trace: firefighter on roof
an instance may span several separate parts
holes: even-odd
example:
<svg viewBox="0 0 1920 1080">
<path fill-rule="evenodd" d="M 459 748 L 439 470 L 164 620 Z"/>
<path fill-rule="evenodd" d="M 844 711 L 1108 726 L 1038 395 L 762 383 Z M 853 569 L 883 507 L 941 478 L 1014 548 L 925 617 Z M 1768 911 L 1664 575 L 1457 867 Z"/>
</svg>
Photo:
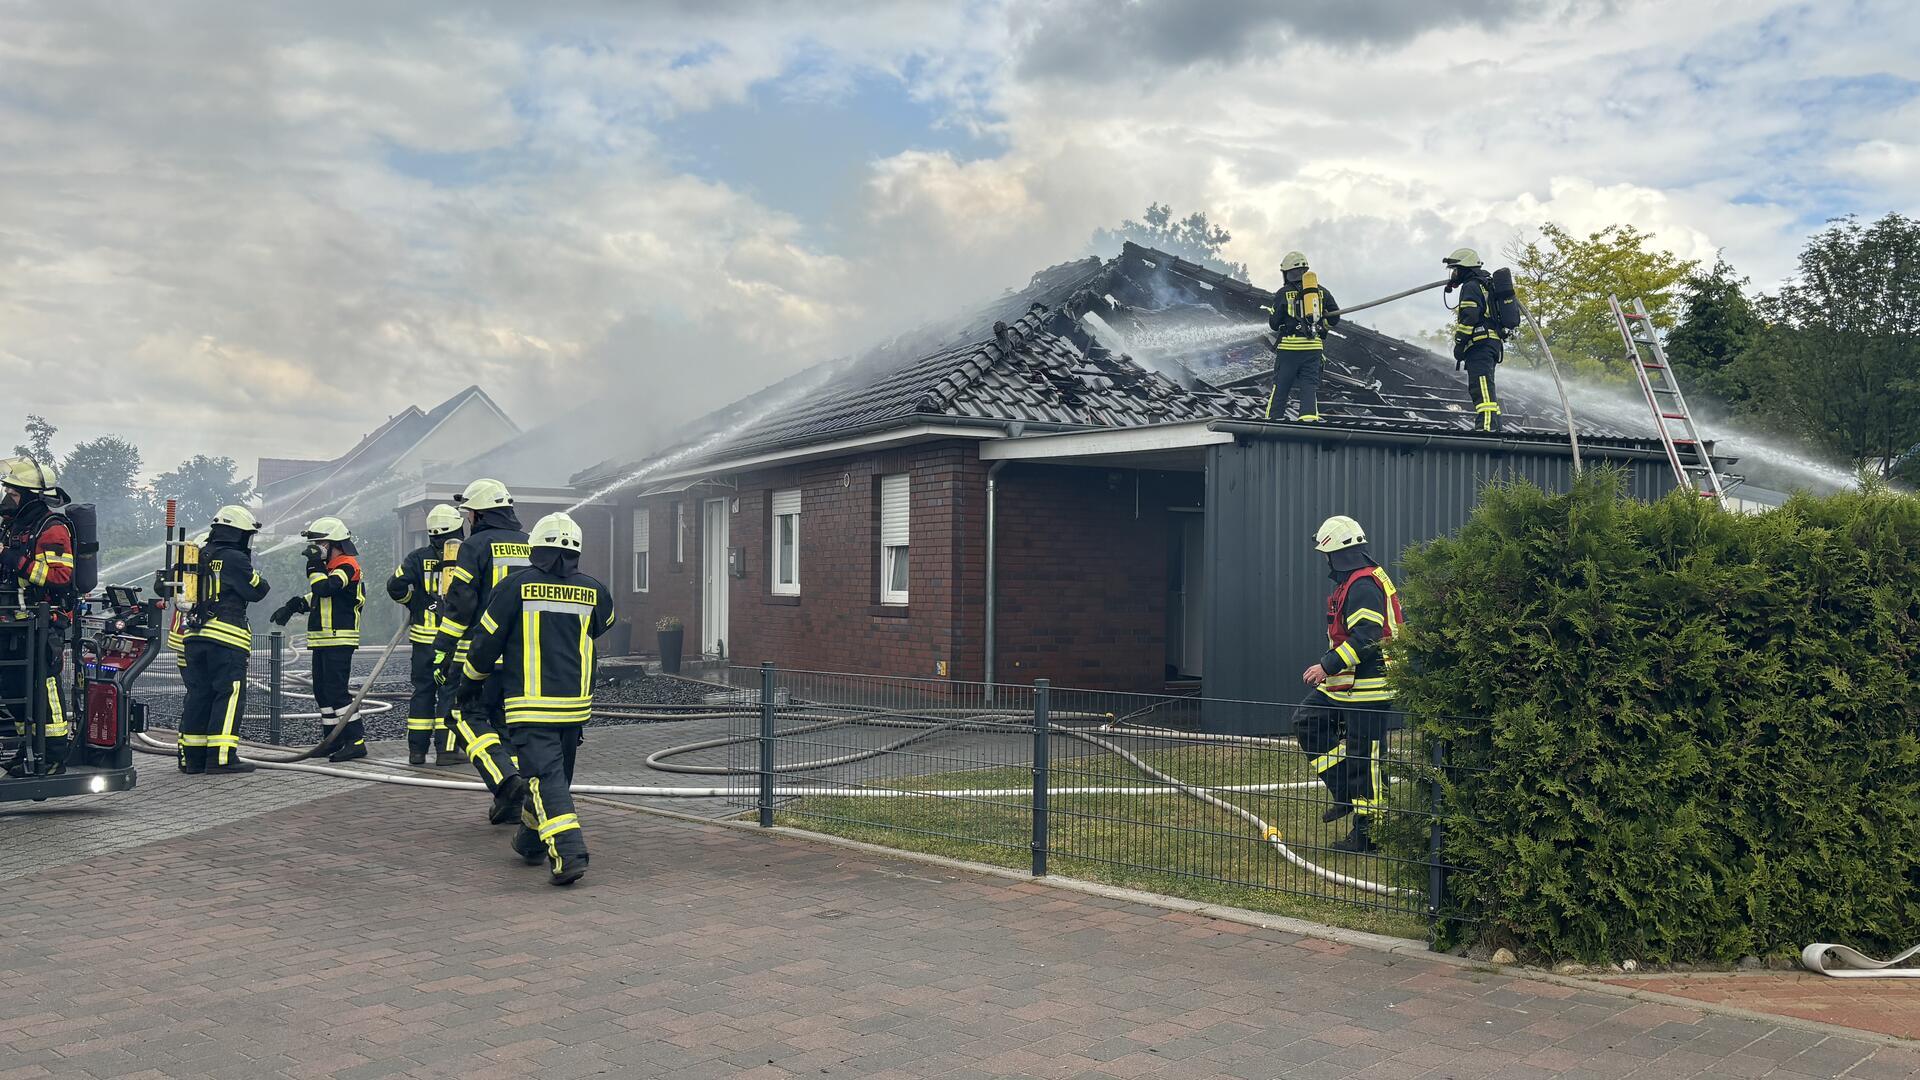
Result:
<svg viewBox="0 0 1920 1080">
<path fill-rule="evenodd" d="M 440 618 L 436 606 L 440 597 L 441 565 L 446 542 L 459 536 L 462 529 L 461 515 L 451 504 L 435 505 L 427 514 L 427 544 L 407 554 L 386 584 L 389 596 L 407 609 L 411 650 L 410 682 L 412 691 L 407 721 L 410 764 L 423 764 L 430 744 L 435 751 L 435 766 L 459 763 L 453 732 L 446 721 L 453 703 L 453 689 L 437 681 L 434 660 Z"/>
<path fill-rule="evenodd" d="M 311 542 L 306 550 L 308 594 L 289 599 L 272 617 L 276 624 L 285 625 L 295 613 L 307 613 L 307 645 L 311 653 L 313 690 L 323 726 L 330 729 L 353 700 L 349 685 L 353 655 L 359 643 L 360 618 L 366 594 L 356 550 L 346 524 L 337 517 L 322 517 L 312 522 L 301 534 Z M 336 763 L 367 756 L 364 723 L 356 716 L 349 720 L 328 759 Z"/>
<path fill-rule="evenodd" d="M 461 543 L 441 605 L 434 660 L 437 677 L 443 685 L 454 683 L 468 654 L 476 622 L 485 611 L 493 591 L 508 574 L 531 565 L 527 533 L 521 529 L 509 490 L 498 480 L 483 478 L 471 482 L 455 500 L 467 523 L 467 539 Z M 495 798 L 488 819 L 496 825 L 514 820 L 527 786 L 502 741 L 507 733 L 499 680 L 492 680 L 477 701 L 456 704 L 451 718 L 456 737 Z"/>
<path fill-rule="evenodd" d="M 178 736 L 180 770 L 188 773 L 251 772 L 255 766 L 240 760 L 238 723 L 244 712 L 247 668 L 252 642 L 246 607 L 268 595 L 269 585 L 253 568 L 249 544 L 260 526 L 252 514 L 243 506 L 227 505 L 216 512 L 198 557 L 198 599 L 183 617 L 185 698 Z"/>
<path fill-rule="evenodd" d="M 1403 620 L 1397 591 L 1385 571 L 1372 559 L 1362 526 L 1349 516 L 1328 517 L 1315 535 L 1315 549 L 1327 555 L 1330 578 L 1337 584 L 1326 605 L 1329 650 L 1302 674 L 1310 689 L 1294 719 L 1300 744 L 1334 801 L 1322 818 L 1329 823 L 1352 813 L 1356 818 L 1350 835 L 1332 846 L 1335 851 L 1364 852 L 1372 850 L 1371 824 L 1387 803 L 1387 779 L 1383 770 L 1383 753 L 1393 693 L 1387 682 L 1387 644 L 1402 631 Z"/>
<path fill-rule="evenodd" d="M 1283 284 L 1275 293 L 1268 326 L 1277 336 L 1273 382 L 1266 413 L 1267 419 L 1284 419 L 1289 399 L 1297 388 L 1299 399 L 1297 420 L 1304 422 L 1321 421 L 1316 394 L 1322 376 L 1325 331 L 1339 323 L 1334 296 L 1318 283 L 1317 275 L 1309 268 L 1306 256 L 1301 251 L 1291 251 L 1282 258 Z"/>
<path fill-rule="evenodd" d="M 32 608 L 43 602 L 49 603 L 53 620 L 52 634 L 46 643 L 45 672 L 41 685 L 28 687 L 26 668 L 18 665 L 0 669 L 0 696 L 42 712 L 49 773 L 62 771 L 71 729 L 59 688 L 64 636 L 73 621 L 76 596 L 72 587 L 76 563 L 72 524 L 63 511 L 67 498 L 58 487 L 54 470 L 30 457 L 0 460 L 0 564 L 0 591 L 6 592 L 4 617 L 27 618 Z M 10 652 L 0 659 L 25 663 L 27 656 L 10 654 L 24 638 L 8 637 L 5 646 Z M 6 767 L 12 773 L 25 764 L 24 748 Z"/>
<path fill-rule="evenodd" d="M 588 855 L 570 791 L 577 748 L 591 709 L 596 639 L 615 622 L 610 595 L 601 583 L 578 570 L 583 532 L 570 516 L 558 512 L 540 519 L 531 535 L 531 565 L 509 575 L 493 589 L 462 665 L 461 699 L 465 708 L 494 685 L 504 705 L 505 721 L 526 776 L 527 792 L 512 847 L 530 866 L 545 860 L 552 885 L 570 885 L 587 871 Z"/>
<path fill-rule="evenodd" d="M 1460 248 L 1442 260 L 1453 272 L 1448 288 L 1458 287 L 1460 291 L 1454 330 L 1453 358 L 1466 369 L 1470 395 L 1476 411 L 1476 430 L 1490 433 L 1498 430 L 1501 411 L 1495 388 L 1495 371 L 1502 359 L 1504 344 L 1494 313 L 1490 284 L 1491 277 L 1472 248 Z"/>
</svg>

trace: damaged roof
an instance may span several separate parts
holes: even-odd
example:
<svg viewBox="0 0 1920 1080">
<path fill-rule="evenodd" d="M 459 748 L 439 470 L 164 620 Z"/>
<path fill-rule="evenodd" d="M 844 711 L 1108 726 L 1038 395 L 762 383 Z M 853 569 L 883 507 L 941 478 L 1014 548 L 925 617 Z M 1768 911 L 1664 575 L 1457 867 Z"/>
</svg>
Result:
<svg viewBox="0 0 1920 1080">
<path fill-rule="evenodd" d="M 1116 259 L 1085 258 L 1043 269 L 1026 285 L 965 314 L 886 341 L 858 358 L 817 365 L 692 423 L 660 456 L 684 468 L 871 431 L 943 420 L 1010 422 L 1060 429 L 1125 427 L 1212 418 L 1261 419 L 1270 389 L 1272 358 L 1265 320 L 1272 293 L 1170 255 L 1127 242 Z M 1321 413 L 1332 424 L 1471 432 L 1475 419 L 1463 383 L 1447 358 L 1347 321 L 1329 334 L 1320 393 Z M 1566 435 L 1561 413 L 1547 399 L 1502 387 L 1504 434 Z M 1580 421 L 1582 439 L 1638 443 L 1647 436 Z M 641 465 L 608 461 L 573 476 L 576 485 L 604 481 Z"/>
</svg>

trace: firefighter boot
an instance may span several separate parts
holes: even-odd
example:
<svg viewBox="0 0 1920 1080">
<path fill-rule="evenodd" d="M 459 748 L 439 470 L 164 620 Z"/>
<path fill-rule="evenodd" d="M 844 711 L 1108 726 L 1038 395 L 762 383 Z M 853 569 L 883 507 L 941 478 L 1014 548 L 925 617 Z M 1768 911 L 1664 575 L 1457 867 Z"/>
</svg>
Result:
<svg viewBox="0 0 1920 1080">
<path fill-rule="evenodd" d="M 1356 817 L 1352 830 L 1347 837 L 1331 845 L 1330 851 L 1360 854 L 1373 852 L 1374 846 L 1369 834 L 1369 822 L 1367 816 Z"/>
<path fill-rule="evenodd" d="M 496 825 L 512 822 L 519 816 L 527 788 L 526 782 L 518 773 L 507 775 L 501 782 L 488 814 L 488 823 Z"/>
<path fill-rule="evenodd" d="M 532 814 L 523 804 L 520 816 L 520 827 L 516 832 L 511 842 L 511 847 L 527 866 L 539 865 L 545 861 L 545 848 L 538 835 L 538 825 Z"/>
<path fill-rule="evenodd" d="M 456 745 L 456 733 L 451 727 L 435 731 L 435 751 L 433 765 L 438 766 L 453 766 L 465 763 L 466 759 Z"/>
<path fill-rule="evenodd" d="M 329 756 L 329 761 L 337 763 L 368 757 L 364 724 L 357 717 L 348 721 L 335 749 Z"/>
<path fill-rule="evenodd" d="M 588 856 L 584 854 L 564 856 L 560 861 L 561 867 L 550 872 L 549 883 L 555 886 L 569 886 L 576 882 L 588 871 Z"/>
<path fill-rule="evenodd" d="M 244 760 L 236 753 L 230 753 L 226 764 L 209 763 L 205 771 L 210 774 L 243 774 L 257 772 L 257 767 L 254 763 Z"/>
</svg>

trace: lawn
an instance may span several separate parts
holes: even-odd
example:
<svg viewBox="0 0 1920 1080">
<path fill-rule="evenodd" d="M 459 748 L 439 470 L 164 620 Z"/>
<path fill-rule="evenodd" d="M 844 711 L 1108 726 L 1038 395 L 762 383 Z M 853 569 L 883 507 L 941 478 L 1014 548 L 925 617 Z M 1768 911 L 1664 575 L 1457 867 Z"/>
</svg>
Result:
<svg viewBox="0 0 1920 1080">
<path fill-rule="evenodd" d="M 1426 867 L 1326 851 L 1323 846 L 1345 835 L 1351 818 L 1327 826 L 1320 819 L 1328 797 L 1320 786 L 1263 793 L 1216 791 L 1212 793 L 1264 819 L 1299 856 L 1338 874 L 1416 889 L 1413 895 L 1382 896 L 1331 881 L 1290 863 L 1243 818 L 1163 786 L 1117 754 L 1103 750 L 1070 756 L 1056 752 L 1052 770 L 1048 866 L 1049 873 L 1421 940 L 1428 934 L 1422 916 Z M 888 782 L 890 788 L 947 792 L 1019 789 L 1023 794 L 868 797 L 813 796 L 782 805 L 776 819 L 783 825 L 908 850 L 1015 868 L 1030 866 L 1032 772 L 1024 766 L 950 772 Z M 1304 781 L 1312 775 L 1299 752 L 1210 744 L 1144 750 L 1141 739 L 1120 743 L 1156 769 L 1205 788 Z M 1062 791 L 1070 788 L 1144 786 L 1161 787 L 1163 794 L 1129 795 Z M 1413 784 L 1395 784 L 1395 806 L 1412 803 Z"/>
</svg>

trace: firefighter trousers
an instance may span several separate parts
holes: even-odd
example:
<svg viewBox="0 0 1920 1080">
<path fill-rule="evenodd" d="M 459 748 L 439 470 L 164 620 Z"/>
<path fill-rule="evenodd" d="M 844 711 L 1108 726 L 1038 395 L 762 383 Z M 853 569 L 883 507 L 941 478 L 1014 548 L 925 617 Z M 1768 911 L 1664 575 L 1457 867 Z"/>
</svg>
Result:
<svg viewBox="0 0 1920 1080">
<path fill-rule="evenodd" d="M 585 866 L 588 854 L 571 792 L 575 761 L 584 725 L 580 723 L 557 724 L 527 723 L 512 725 L 510 733 L 528 784 L 520 824 L 512 843 L 514 850 L 528 860 L 544 857 L 552 876 Z"/>
<path fill-rule="evenodd" d="M 180 768 L 190 773 L 204 772 L 209 766 L 225 767 L 238 757 L 239 736 L 238 723 L 243 715 L 249 652 L 204 638 L 190 638 L 185 645 L 186 664 L 184 674 L 186 690 L 178 738 Z"/>
<path fill-rule="evenodd" d="M 431 747 L 451 751 L 455 749 L 454 735 L 447 722 L 453 703 L 454 687 L 438 685 L 435 680 L 434 644 L 415 642 L 411 645 L 410 668 L 411 693 L 407 722 L 409 751 L 424 752 Z"/>
<path fill-rule="evenodd" d="M 1297 390 L 1299 398 L 1298 420 L 1317 422 L 1320 418 L 1317 400 L 1317 391 L 1322 375 L 1324 350 L 1320 349 L 1276 350 L 1272 389 L 1266 413 L 1266 419 L 1284 419 L 1289 400 Z"/>
<path fill-rule="evenodd" d="M 1294 725 L 1301 749 L 1309 756 L 1312 768 L 1336 804 L 1351 804 L 1359 817 L 1370 817 L 1386 805 L 1388 779 L 1384 770 L 1384 752 L 1389 722 L 1392 716 L 1391 702 L 1341 703 L 1315 688 L 1308 693 L 1295 713 Z"/>
<path fill-rule="evenodd" d="M 448 723 L 454 747 L 466 754 L 490 792 L 497 795 L 502 784 L 520 773 L 515 760 L 504 741 L 507 731 L 504 719 L 504 689 L 499 678 L 492 678 L 482 684 L 479 701 L 464 704 L 456 703 L 450 709 Z"/>
<path fill-rule="evenodd" d="M 1497 345 L 1489 347 L 1483 344 L 1467 351 L 1463 358 L 1468 380 L 1469 393 L 1476 412 L 1475 430 L 1486 432 L 1499 431 L 1501 409 L 1497 395 L 1495 375 L 1500 359 L 1500 351 Z"/>
<path fill-rule="evenodd" d="M 29 675 L 25 666 L 0 667 L 0 698 L 9 702 L 8 711 L 30 707 L 44 726 L 47 763 L 51 766 L 64 762 L 70 741 L 71 727 L 61 688 L 64 651 L 58 639 L 46 642 L 43 673 L 37 686 L 28 687 Z M 8 721 L 0 724 L 0 731 L 22 735 L 31 734 L 31 726 Z M 25 659 L 25 638 L 19 638 L 20 644 L 4 651 L 8 661 Z"/>
</svg>

